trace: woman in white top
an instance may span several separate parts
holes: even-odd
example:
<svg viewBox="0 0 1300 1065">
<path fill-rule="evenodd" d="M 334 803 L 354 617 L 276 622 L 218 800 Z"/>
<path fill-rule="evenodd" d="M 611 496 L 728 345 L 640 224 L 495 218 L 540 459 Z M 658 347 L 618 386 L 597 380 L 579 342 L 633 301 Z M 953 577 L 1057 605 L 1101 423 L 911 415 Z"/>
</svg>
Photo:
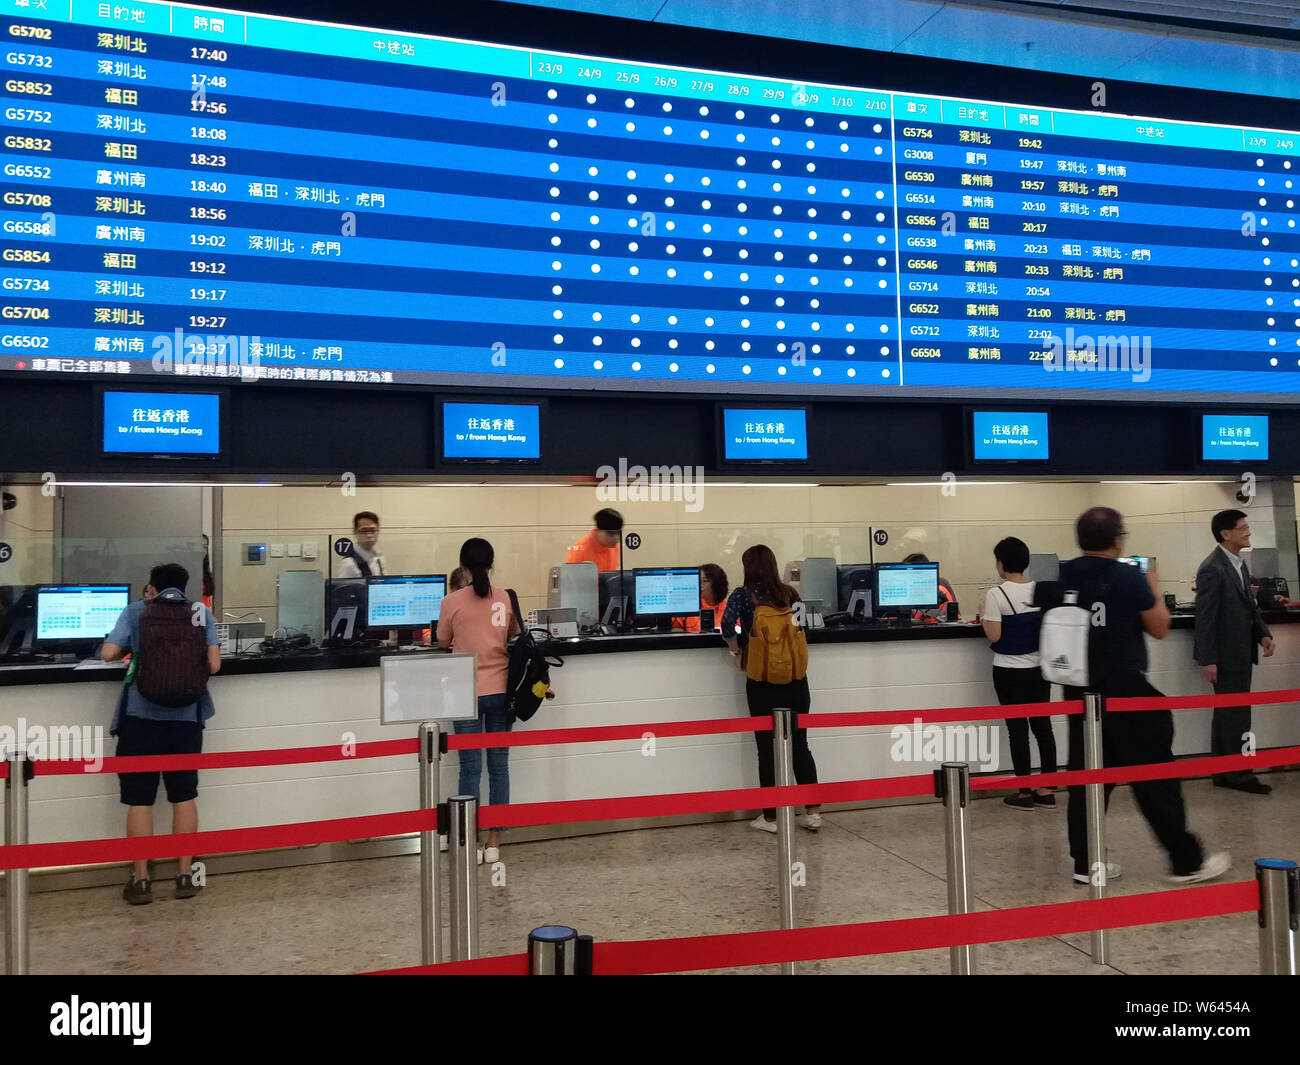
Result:
<svg viewBox="0 0 1300 1065">
<path fill-rule="evenodd" d="M 1050 700 L 1050 686 L 1041 674 L 1038 649 L 1041 611 L 1033 605 L 1034 583 L 1023 576 L 1031 555 L 1026 544 L 1018 538 L 1007 537 L 994 547 L 995 564 L 1002 583 L 988 590 L 981 615 L 984 632 L 992 642 L 994 687 L 1001 705 L 1044 702 Z M 1040 752 L 1040 773 L 1056 772 L 1056 746 L 1049 716 L 1005 719 L 1015 776 L 1028 776 L 1031 771 L 1029 735 L 1031 728 Z M 1020 788 L 1018 795 L 1005 798 L 1003 803 L 1019 810 L 1033 810 L 1036 806 L 1053 807 L 1057 804 L 1050 788 Z"/>
</svg>

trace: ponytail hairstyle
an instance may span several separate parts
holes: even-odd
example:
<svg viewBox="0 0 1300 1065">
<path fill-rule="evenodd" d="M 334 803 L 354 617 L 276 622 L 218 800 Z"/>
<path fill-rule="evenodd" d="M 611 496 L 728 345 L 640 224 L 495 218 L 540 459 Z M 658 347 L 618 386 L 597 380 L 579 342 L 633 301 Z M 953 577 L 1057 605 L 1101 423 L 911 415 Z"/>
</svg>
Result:
<svg viewBox="0 0 1300 1065">
<path fill-rule="evenodd" d="M 744 586 L 750 593 L 756 604 L 770 605 L 782 609 L 789 608 L 797 597 L 795 589 L 781 580 L 774 553 L 765 545 L 755 545 L 746 550 L 742 556 Z"/>
<path fill-rule="evenodd" d="M 490 592 L 489 572 L 494 565 L 494 551 L 490 543 L 484 539 L 476 537 L 466 540 L 460 549 L 459 564 L 470 575 L 470 585 L 477 597 L 486 598 Z"/>
</svg>

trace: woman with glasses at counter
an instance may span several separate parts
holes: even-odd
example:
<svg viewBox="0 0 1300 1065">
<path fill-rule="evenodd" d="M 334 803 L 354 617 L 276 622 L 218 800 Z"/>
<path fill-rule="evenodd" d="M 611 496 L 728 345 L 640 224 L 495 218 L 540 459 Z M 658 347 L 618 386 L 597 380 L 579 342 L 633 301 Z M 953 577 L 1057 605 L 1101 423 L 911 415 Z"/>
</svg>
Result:
<svg viewBox="0 0 1300 1065">
<path fill-rule="evenodd" d="M 711 611 L 713 615 L 713 629 L 720 630 L 728 596 L 729 582 L 725 572 L 718 564 L 708 563 L 700 566 L 701 609 L 698 616 L 674 617 L 672 623 L 674 629 L 681 629 L 688 632 L 701 632 L 701 619 L 706 611 Z"/>
</svg>

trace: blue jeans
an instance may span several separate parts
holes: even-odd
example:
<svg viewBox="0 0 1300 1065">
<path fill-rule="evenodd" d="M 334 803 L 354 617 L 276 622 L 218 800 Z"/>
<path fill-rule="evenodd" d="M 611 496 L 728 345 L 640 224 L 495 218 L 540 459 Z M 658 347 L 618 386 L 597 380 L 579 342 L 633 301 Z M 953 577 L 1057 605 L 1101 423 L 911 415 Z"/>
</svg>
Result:
<svg viewBox="0 0 1300 1065">
<path fill-rule="evenodd" d="M 486 724 L 486 732 L 510 732 L 514 719 L 506 704 L 506 697 L 503 693 L 481 696 L 478 700 L 479 717 L 473 720 L 460 720 L 453 723 L 456 734 L 482 733 Z M 489 805 L 504 805 L 509 803 L 508 747 L 487 748 L 489 784 Z M 459 794 L 479 797 L 482 769 L 482 749 L 463 749 L 458 752 L 459 762 Z"/>
</svg>

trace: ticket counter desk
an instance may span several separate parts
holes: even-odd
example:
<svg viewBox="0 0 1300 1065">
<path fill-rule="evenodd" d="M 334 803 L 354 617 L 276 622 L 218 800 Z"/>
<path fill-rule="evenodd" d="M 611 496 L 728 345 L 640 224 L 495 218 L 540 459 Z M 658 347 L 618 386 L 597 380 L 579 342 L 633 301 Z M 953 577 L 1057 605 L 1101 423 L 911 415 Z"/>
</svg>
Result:
<svg viewBox="0 0 1300 1065">
<path fill-rule="evenodd" d="M 551 674 L 555 693 L 523 730 L 640 723 L 745 717 L 744 680 L 716 633 L 581 638 L 560 644 L 565 665 Z M 210 685 L 217 713 L 205 729 L 206 752 L 305 747 L 415 737 L 416 725 L 380 726 L 379 653 L 326 653 L 287 658 L 227 658 Z M 809 677 L 814 713 L 989 705 L 995 703 L 988 645 L 978 625 L 959 623 L 888 630 L 834 629 L 811 632 Z M 642 740 L 513 748 L 509 759 L 513 803 L 757 787 L 756 757 L 750 733 L 656 739 L 652 755 Z M 225 829 L 396 812 L 418 807 L 416 758 L 412 756 L 200 772 L 200 829 Z M 93 669 L 37 664 L 0 667 L 0 726 L 102 726 L 105 756 L 115 751 L 108 729 L 122 680 L 121 666 Z M 116 775 L 36 777 L 30 792 L 30 841 L 34 843 L 117 837 L 125 833 Z M 890 726 L 816 729 L 809 736 L 822 781 L 910 775 L 936 768 L 923 762 L 893 760 Z M 412 852 L 417 840 L 412 837 L 315 846 L 247 855 L 213 856 L 209 868 L 229 871 Z M 1167 695 L 1205 694 L 1206 687 L 1191 654 L 1191 618 L 1178 618 L 1165 641 L 1149 641 L 1152 683 Z M 1278 650 L 1255 671 L 1255 690 L 1300 688 L 1300 626 L 1280 617 L 1272 624 Z M 1300 717 L 1291 703 L 1255 709 L 1254 722 L 1260 747 L 1300 744 Z M 1210 710 L 1176 711 L 1176 754 L 1209 754 Z M 120 868 L 52 871 L 32 879 L 35 889 L 117 881 Z M 514 841 L 640 826 L 627 822 L 511 830 Z M 457 793 L 456 753 L 442 760 L 442 797 Z M 998 771 L 1012 772 L 1005 727 L 998 720 Z M 160 786 L 154 830 L 169 831 L 170 811 Z M 1065 718 L 1054 719 L 1061 759 L 1066 755 Z"/>
</svg>

